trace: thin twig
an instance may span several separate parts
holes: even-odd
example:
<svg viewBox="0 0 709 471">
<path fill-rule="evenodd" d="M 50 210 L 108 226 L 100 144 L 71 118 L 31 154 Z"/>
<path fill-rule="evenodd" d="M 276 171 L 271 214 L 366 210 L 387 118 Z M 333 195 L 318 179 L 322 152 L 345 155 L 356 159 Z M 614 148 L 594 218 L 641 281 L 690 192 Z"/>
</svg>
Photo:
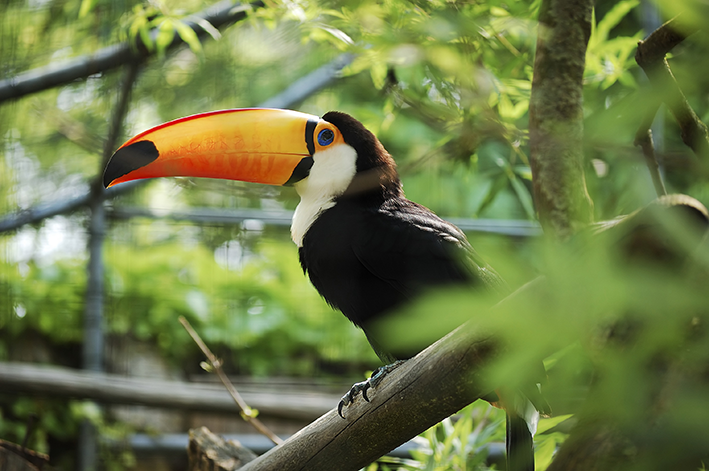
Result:
<svg viewBox="0 0 709 471">
<path fill-rule="evenodd" d="M 221 368 L 221 361 L 211 351 L 192 327 L 185 317 L 180 316 L 179 321 L 201 350 L 220 379 L 240 409 L 242 418 L 253 426 L 261 433 L 266 436 L 277 445 L 279 445 L 284 442 L 263 424 L 256 416 L 256 412 L 248 406 Z"/>
<path fill-rule="evenodd" d="M 659 165 L 656 156 L 652 136 L 652 131 L 643 123 L 636 134 L 634 145 L 641 147 L 657 194 L 659 196 L 668 195 L 659 169 Z"/>
</svg>

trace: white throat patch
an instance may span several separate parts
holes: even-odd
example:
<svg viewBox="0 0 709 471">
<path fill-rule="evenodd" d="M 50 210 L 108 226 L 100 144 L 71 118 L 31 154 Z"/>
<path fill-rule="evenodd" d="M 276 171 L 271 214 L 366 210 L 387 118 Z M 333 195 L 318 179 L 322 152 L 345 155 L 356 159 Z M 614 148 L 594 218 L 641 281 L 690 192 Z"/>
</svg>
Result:
<svg viewBox="0 0 709 471">
<path fill-rule="evenodd" d="M 291 228 L 292 239 L 298 247 L 302 247 L 303 239 L 307 231 L 320 214 L 323 211 L 335 205 L 334 198 L 343 194 L 355 176 L 357 155 L 355 149 L 346 144 L 340 144 L 328 149 L 317 152 L 313 155 L 314 162 L 308 177 L 298 182 L 294 186 L 300 196 L 301 200 L 294 213 Z"/>
</svg>

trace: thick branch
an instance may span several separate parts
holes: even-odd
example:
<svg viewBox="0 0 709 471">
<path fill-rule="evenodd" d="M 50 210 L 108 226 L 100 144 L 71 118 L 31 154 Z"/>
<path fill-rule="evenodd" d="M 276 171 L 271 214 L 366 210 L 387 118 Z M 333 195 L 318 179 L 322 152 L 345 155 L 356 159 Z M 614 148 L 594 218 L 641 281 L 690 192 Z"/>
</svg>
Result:
<svg viewBox="0 0 709 471">
<path fill-rule="evenodd" d="M 367 392 L 371 403 L 359 398 L 344 410 L 343 420 L 334 409 L 252 462 L 243 467 L 240 471 L 253 471 L 262 469 L 324 471 L 354 471 L 360 469 L 478 399 L 490 393 L 495 387 L 486 379 L 487 369 L 498 357 L 501 350 L 498 339 L 474 325 L 472 319 L 394 370 L 373 390 Z M 526 284 L 485 314 L 494 317 L 523 306 L 545 289 L 544 279 L 538 279 Z"/>
<path fill-rule="evenodd" d="M 573 433 L 559 450 L 554 460 L 547 469 L 547 471 L 607 471 L 619 469 L 627 469 L 629 458 L 623 451 L 628 445 L 618 433 L 609 425 L 596 423 L 588 424 L 584 422 L 576 427 Z"/>
<path fill-rule="evenodd" d="M 590 222 L 592 217 L 592 204 L 586 189 L 583 167 L 583 94 L 582 85 L 586 49 L 591 28 L 592 0 L 545 0 L 542 4 L 539 17 L 539 28 L 530 106 L 530 160 L 533 176 L 534 197 L 540 221 L 545 231 L 550 232 L 563 239 Z"/>
<path fill-rule="evenodd" d="M 709 134 L 705 125 L 692 109 L 673 75 L 665 56 L 670 50 L 680 43 L 688 36 L 697 31 L 695 26 L 688 27 L 684 30 L 680 30 L 677 26 L 678 17 L 675 17 L 650 34 L 646 40 L 639 42 L 635 57 L 638 64 L 646 73 L 654 91 L 654 95 L 665 102 L 680 126 L 683 142 L 694 151 L 697 156 L 704 162 L 709 162 Z M 653 106 L 651 110 L 653 117 L 658 107 Z M 639 133 L 643 132 L 642 127 Z"/>
<path fill-rule="evenodd" d="M 0 440 L 0 469 L 4 471 L 41 471 L 43 467 L 49 463 L 49 456 L 45 454 L 36 452 L 19 445 L 2 440 Z"/>
<path fill-rule="evenodd" d="M 91 55 L 76 58 L 58 65 L 51 65 L 31 70 L 14 77 L 0 81 L 0 103 L 61 85 L 99 73 L 117 68 L 129 63 L 142 60 L 151 55 L 145 48 L 135 48 L 129 42 L 107 47 Z M 204 19 L 217 29 L 246 18 L 249 10 L 262 7 L 263 3 L 259 1 L 245 5 L 226 0 L 195 15 L 196 18 Z M 196 22 L 186 22 L 200 37 L 206 34 L 203 28 Z M 185 43 L 176 35 L 170 47 L 174 47 Z"/>
<path fill-rule="evenodd" d="M 698 27 L 694 24 L 687 25 L 682 28 L 677 27 L 681 17 L 680 15 L 668 21 L 655 30 L 644 40 L 639 42 L 635 58 L 637 63 L 644 69 L 649 66 L 659 65 L 664 60 L 665 55 L 691 35 L 698 31 Z"/>
<path fill-rule="evenodd" d="M 246 471 L 265 469 L 323 471 L 358 470 L 495 389 L 485 378 L 485 370 L 497 357 L 500 349 L 493 337 L 476 329 L 471 321 L 460 327 L 396 369 L 374 390 L 367 393 L 371 402 L 367 403 L 360 398 L 346 408 L 343 420 L 334 409 L 291 437 L 283 443 L 240 469 Z M 489 313 L 492 317 L 501 313 L 500 309 L 524 305 L 531 296 L 536 296 L 544 286 L 541 279 L 527 284 L 505 299 Z"/>
<path fill-rule="evenodd" d="M 205 427 L 200 427 L 202 428 L 190 430 L 190 436 L 188 450 L 188 471 L 233 471 L 240 468 L 243 464 L 251 461 L 256 458 L 255 454 L 237 442 L 225 439 L 212 433 Z"/>
</svg>

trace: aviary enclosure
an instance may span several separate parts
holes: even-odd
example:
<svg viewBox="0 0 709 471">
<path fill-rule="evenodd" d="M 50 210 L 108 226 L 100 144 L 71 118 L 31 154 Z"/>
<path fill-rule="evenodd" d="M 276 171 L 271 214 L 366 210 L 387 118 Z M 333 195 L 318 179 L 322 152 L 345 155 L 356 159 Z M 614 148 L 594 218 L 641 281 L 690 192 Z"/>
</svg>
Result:
<svg viewBox="0 0 709 471">
<path fill-rule="evenodd" d="M 486 469 L 503 467 L 504 413 L 476 399 L 501 385 L 513 389 L 529 379 L 532 363 L 543 362 L 546 372 L 542 387 L 553 413 L 540 421 L 535 438 L 536 469 L 704 469 L 708 456 L 707 221 L 708 104 L 706 5 L 693 1 L 409 2 L 164 2 L 50 0 L 3 2 L 1 16 L 0 165 L 0 461 L 33 470 L 48 463 L 55 469 L 187 469 L 187 432 L 192 428 L 197 448 L 216 444 L 201 428 L 237 437 L 260 456 L 239 455 L 241 469 Z M 288 229 L 299 196 L 292 189 L 196 178 L 145 180 L 104 189 L 101 177 L 108 158 L 126 139 L 164 121 L 211 110 L 249 107 L 288 108 L 320 116 L 333 109 L 347 112 L 363 122 L 395 157 L 406 195 L 462 228 L 478 253 L 500 273 L 515 294 L 489 309 L 467 290 L 434 292 L 392 319 L 392 327 L 410 337 L 453 334 L 396 370 L 367 402 L 358 401 L 342 420 L 335 409 L 341 395 L 381 364 L 360 332 L 322 300 L 303 274 Z M 253 432 L 178 319 L 182 316 L 196 329 L 261 422 L 287 441 L 276 448 Z"/>
</svg>

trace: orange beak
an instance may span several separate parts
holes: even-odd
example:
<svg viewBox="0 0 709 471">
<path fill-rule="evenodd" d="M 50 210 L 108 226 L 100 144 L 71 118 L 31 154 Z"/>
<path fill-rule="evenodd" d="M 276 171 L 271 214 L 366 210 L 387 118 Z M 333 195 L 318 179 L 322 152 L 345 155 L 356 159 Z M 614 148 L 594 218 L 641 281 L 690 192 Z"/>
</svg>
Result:
<svg viewBox="0 0 709 471">
<path fill-rule="evenodd" d="M 152 128 L 127 141 L 113 154 L 106 167 L 103 181 L 106 188 L 119 183 L 140 179 L 173 176 L 205 177 L 236 180 L 276 185 L 289 185 L 307 177 L 313 162 L 312 156 L 318 150 L 343 141 L 338 129 L 315 116 L 294 111 L 273 109 L 234 109 L 205 113 L 178 119 Z"/>
</svg>

